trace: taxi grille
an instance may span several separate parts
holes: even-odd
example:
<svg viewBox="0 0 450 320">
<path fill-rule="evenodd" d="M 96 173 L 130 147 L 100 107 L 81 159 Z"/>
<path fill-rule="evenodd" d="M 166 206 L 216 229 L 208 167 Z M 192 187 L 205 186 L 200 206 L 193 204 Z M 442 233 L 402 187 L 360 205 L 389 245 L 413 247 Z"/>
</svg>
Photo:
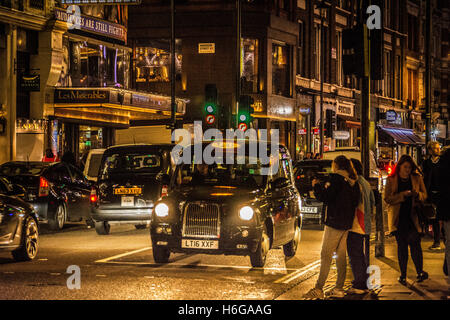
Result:
<svg viewBox="0 0 450 320">
<path fill-rule="evenodd" d="M 189 203 L 186 205 L 183 223 L 182 237 L 207 238 L 220 238 L 220 212 L 218 204 L 202 203 Z"/>
</svg>

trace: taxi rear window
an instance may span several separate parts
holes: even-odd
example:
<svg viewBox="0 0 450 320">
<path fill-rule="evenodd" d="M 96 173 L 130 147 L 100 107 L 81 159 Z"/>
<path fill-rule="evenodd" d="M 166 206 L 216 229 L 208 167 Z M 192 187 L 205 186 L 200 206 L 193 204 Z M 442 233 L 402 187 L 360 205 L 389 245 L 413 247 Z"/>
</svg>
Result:
<svg viewBox="0 0 450 320">
<path fill-rule="evenodd" d="M 156 173 L 160 172 L 161 168 L 161 156 L 157 154 L 145 153 L 138 153 L 119 153 L 107 155 L 103 158 L 103 162 L 101 168 L 101 175 L 103 180 L 106 176 L 118 174 L 152 173 Z"/>
</svg>

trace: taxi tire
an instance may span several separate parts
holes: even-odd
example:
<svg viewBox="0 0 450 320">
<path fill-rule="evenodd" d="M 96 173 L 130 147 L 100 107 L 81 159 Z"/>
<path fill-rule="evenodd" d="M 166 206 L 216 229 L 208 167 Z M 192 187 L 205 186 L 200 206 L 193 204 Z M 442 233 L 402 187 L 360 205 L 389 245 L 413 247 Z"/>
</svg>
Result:
<svg viewBox="0 0 450 320">
<path fill-rule="evenodd" d="M 15 261 L 21 262 L 22 261 L 31 261 L 36 257 L 39 250 L 39 233 L 37 223 L 33 218 L 27 217 L 23 224 L 23 228 L 21 238 L 21 243 L 19 248 L 11 252 L 12 255 Z M 26 238 L 30 235 L 27 234 L 30 229 L 34 231 L 33 238 Z M 34 244 L 32 252 L 30 252 L 30 248 L 31 244 L 26 242 L 34 240 L 33 244 Z"/>
<path fill-rule="evenodd" d="M 110 224 L 106 221 L 95 221 L 95 229 L 98 235 L 108 235 L 110 232 Z"/>
<path fill-rule="evenodd" d="M 287 257 L 291 257 L 295 256 L 298 246 L 300 242 L 300 231 L 301 233 L 300 227 L 296 221 L 295 226 L 294 233 L 294 237 L 291 241 L 284 245 L 283 246 L 284 255 Z M 295 233 L 298 232 L 298 235 Z M 297 239 L 295 238 L 298 237 Z"/>
<path fill-rule="evenodd" d="M 264 237 L 269 237 L 267 233 L 267 228 L 265 224 L 264 223 L 262 232 L 261 239 L 258 244 L 256 251 L 254 253 L 250 252 L 250 259 L 252 267 L 256 268 L 260 268 L 264 267 L 265 264 L 268 251 L 264 253 L 262 247 Z"/>
<path fill-rule="evenodd" d="M 153 246 L 153 249 L 152 249 L 154 261 L 157 263 L 167 263 L 169 260 L 170 255 L 170 251 L 167 248 L 158 246 Z"/>
<path fill-rule="evenodd" d="M 137 224 L 139 225 L 135 225 L 135 227 L 137 230 L 141 230 L 146 228 L 148 226 L 145 224 Z"/>
</svg>

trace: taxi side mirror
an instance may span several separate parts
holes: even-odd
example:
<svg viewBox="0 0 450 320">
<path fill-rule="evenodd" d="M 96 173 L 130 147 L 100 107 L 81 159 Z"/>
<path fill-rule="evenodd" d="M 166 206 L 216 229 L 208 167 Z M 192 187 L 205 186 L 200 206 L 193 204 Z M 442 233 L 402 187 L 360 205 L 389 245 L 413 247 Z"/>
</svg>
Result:
<svg viewBox="0 0 450 320">
<path fill-rule="evenodd" d="M 279 178 L 278 178 L 274 181 L 271 182 L 271 189 L 276 190 L 276 189 L 280 189 L 288 186 L 289 184 L 289 180 L 287 178 L 281 177 Z"/>
<path fill-rule="evenodd" d="M 170 183 L 170 176 L 167 174 L 158 174 L 158 177 L 157 175 L 156 179 L 160 184 L 165 185 L 169 185 Z"/>
</svg>

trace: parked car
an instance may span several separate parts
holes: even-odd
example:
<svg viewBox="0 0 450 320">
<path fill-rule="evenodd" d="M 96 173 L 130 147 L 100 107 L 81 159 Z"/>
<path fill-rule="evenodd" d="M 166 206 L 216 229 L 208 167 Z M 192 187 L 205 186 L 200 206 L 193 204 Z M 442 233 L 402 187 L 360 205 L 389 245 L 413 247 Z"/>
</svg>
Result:
<svg viewBox="0 0 450 320">
<path fill-rule="evenodd" d="M 106 149 L 94 149 L 90 150 L 86 159 L 86 160 L 83 172 L 85 176 L 89 181 L 96 182 L 97 180 L 100 167 L 103 154 Z"/>
<path fill-rule="evenodd" d="M 37 256 L 39 247 L 39 237 L 38 218 L 32 206 L 15 196 L 6 196 L 1 190 L 0 195 L 0 251 L 7 251 L 12 253 L 13 258 L 17 261 L 28 261 L 32 260 Z"/>
<path fill-rule="evenodd" d="M 179 163 L 170 181 L 168 196 L 159 200 L 152 215 L 151 234 L 153 257 L 156 263 L 168 263 L 171 252 L 236 255 L 249 256 L 252 267 L 263 267 L 270 248 L 283 247 L 285 256 L 290 257 L 295 255 L 300 239 L 302 220 L 300 214 L 300 196 L 294 184 L 292 173 L 292 164 L 288 150 L 283 146 L 279 146 L 280 154 L 276 174 L 264 174 L 262 165 L 258 158 L 249 154 L 249 148 L 245 146 L 244 163 L 238 163 L 236 156 L 246 144 L 230 142 L 212 142 L 212 147 L 222 149 L 223 158 L 233 155 L 234 163 L 208 165 L 204 164 L 195 164 L 195 157 L 191 156 L 192 163 Z M 194 154 L 195 146 L 185 148 L 183 152 Z M 169 176 L 163 175 L 162 180 L 169 181 Z M 206 143 L 198 147 L 204 150 L 208 144 Z M 233 145 L 233 148 L 223 147 Z M 255 161 L 249 161 L 253 157 Z"/>
<path fill-rule="evenodd" d="M 96 186 L 92 189 L 91 198 L 91 216 L 95 223 L 95 229 L 99 235 L 109 234 L 111 223 L 134 224 L 137 229 L 144 228 L 150 223 L 151 215 L 154 206 L 154 202 L 167 192 L 167 186 L 160 183 L 156 178 L 164 173 L 170 175 L 174 167 L 170 152 L 175 145 L 169 144 L 154 145 L 146 144 L 134 144 L 109 147 L 103 154 Z"/>
<path fill-rule="evenodd" d="M 326 208 L 321 201 L 317 200 L 315 197 L 311 183 L 314 178 L 321 180 L 323 180 L 328 176 L 331 171 L 332 160 L 304 160 L 298 162 L 294 169 L 294 177 L 296 186 L 303 199 L 301 209 L 300 208 L 302 214 L 304 223 L 310 223 L 319 225 L 323 230 L 323 219 Z"/>
<path fill-rule="evenodd" d="M 67 221 L 82 221 L 82 219 L 89 220 L 89 211 L 90 213 L 89 200 L 91 186 L 79 169 L 72 165 L 62 162 L 54 163 L 15 161 L 5 163 L 0 166 L 0 176 L 5 177 L 13 183 L 23 186 L 26 190 L 26 194 L 24 200 L 33 206 L 39 218 L 42 222 L 47 223 L 52 230 L 61 230 Z"/>
</svg>

